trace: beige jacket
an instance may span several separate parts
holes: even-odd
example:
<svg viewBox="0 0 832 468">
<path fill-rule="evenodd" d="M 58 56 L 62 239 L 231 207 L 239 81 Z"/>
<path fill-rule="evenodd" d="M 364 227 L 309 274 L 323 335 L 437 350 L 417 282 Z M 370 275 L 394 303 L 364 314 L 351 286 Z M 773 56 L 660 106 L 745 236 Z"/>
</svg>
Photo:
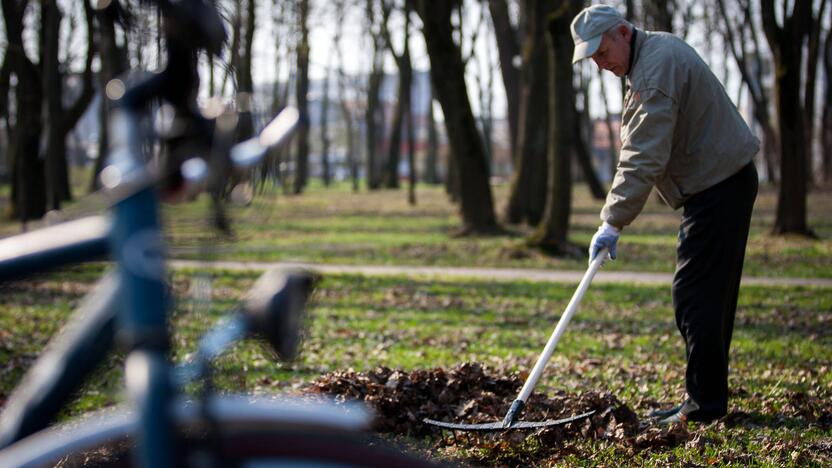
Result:
<svg viewBox="0 0 832 468">
<path fill-rule="evenodd" d="M 679 208 L 691 196 L 720 182 L 737 172 L 749 162 L 759 149 L 759 142 L 750 130 L 727 95 L 722 85 L 692 47 L 673 35 L 637 30 L 631 68 L 627 77 L 629 89 L 625 97 L 622 115 L 620 159 L 612 185 L 601 213 L 601 219 L 619 228 L 630 224 L 643 208 L 652 187 L 656 187 L 663 199 L 674 209 Z"/>
</svg>

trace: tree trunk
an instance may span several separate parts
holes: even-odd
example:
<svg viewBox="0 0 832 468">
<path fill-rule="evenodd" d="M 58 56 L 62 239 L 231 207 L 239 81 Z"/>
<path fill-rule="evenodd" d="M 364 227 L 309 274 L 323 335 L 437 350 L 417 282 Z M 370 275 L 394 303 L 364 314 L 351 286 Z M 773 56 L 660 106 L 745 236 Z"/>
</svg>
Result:
<svg viewBox="0 0 832 468">
<path fill-rule="evenodd" d="M 424 24 L 423 31 L 431 66 L 431 75 L 445 118 L 446 129 L 454 155 L 455 164 L 459 173 L 461 210 L 463 225 L 463 233 L 475 233 L 490 234 L 498 231 L 494 210 L 493 199 L 489 182 L 489 172 L 482 143 L 469 102 L 464 77 L 464 66 L 459 48 L 454 42 L 451 18 L 453 6 L 452 2 L 430 2 L 426 0 L 419 0 L 417 10 Z"/>
<path fill-rule="evenodd" d="M 511 24 L 507 0 L 489 0 L 489 7 L 492 20 L 494 25 L 495 35 L 500 61 L 500 68 L 506 95 L 511 155 L 515 154 L 516 149 L 521 91 L 520 86 L 520 72 L 515 63 L 516 58 L 519 59 L 520 54 L 518 40 L 518 30 Z"/>
<path fill-rule="evenodd" d="M 299 42 L 296 50 L 297 58 L 297 67 L 296 100 L 299 112 L 302 117 L 302 122 L 296 134 L 297 148 L 295 174 L 293 190 L 294 194 L 300 194 L 306 186 L 308 177 L 309 136 L 308 109 L 309 69 L 309 28 L 308 24 L 310 0 L 299 0 L 299 13 L 298 18 L 300 30 Z"/>
<path fill-rule="evenodd" d="M 825 79 L 824 102 L 822 114 L 822 126 L 821 130 L 822 142 L 822 180 L 826 183 L 832 182 L 832 30 L 826 36 L 824 47 L 824 75 Z"/>
<path fill-rule="evenodd" d="M 814 163 L 814 142 L 815 106 L 815 97 L 816 81 L 820 48 L 821 29 L 821 19 L 824 13 L 827 1 L 821 0 L 817 15 L 810 22 L 811 27 L 807 33 L 808 38 L 807 57 L 807 70 L 806 77 L 804 81 L 804 130 L 806 153 L 807 185 L 813 184 L 814 180 L 813 161 Z"/>
<path fill-rule="evenodd" d="M 390 133 L 388 153 L 384 175 L 384 184 L 386 188 L 395 189 L 399 188 L 399 166 L 401 158 L 401 149 L 403 129 L 406 114 L 411 111 L 412 67 L 409 51 L 410 23 L 409 17 L 410 11 L 409 1 L 405 1 L 404 12 L 405 17 L 403 45 L 402 53 L 396 53 L 388 27 L 389 15 L 393 6 L 386 0 L 381 2 L 383 12 L 382 23 L 382 29 L 387 47 L 396 62 L 399 80 L 398 85 L 397 101 Z"/>
<path fill-rule="evenodd" d="M 376 0 L 366 0 L 365 7 L 368 34 L 372 40 L 372 68 L 368 76 L 366 118 L 365 116 L 366 134 L 366 182 L 368 190 L 375 190 L 381 187 L 382 180 L 378 156 L 380 152 L 379 142 L 383 127 L 383 111 L 380 100 L 380 91 L 384 74 L 383 70 L 384 54 L 383 29 L 375 8 Z"/>
<path fill-rule="evenodd" d="M 530 0 L 524 9 L 525 33 L 523 52 L 522 82 L 517 147 L 514 157 L 514 171 L 510 185 L 510 191 L 506 214 L 507 221 L 514 224 L 525 221 L 531 225 L 537 225 L 542 218 L 546 197 L 546 185 L 549 111 L 548 107 L 547 58 L 545 32 L 545 19 L 552 10 L 551 3 L 544 0 Z"/>
<path fill-rule="evenodd" d="M 254 98 L 253 93 L 252 64 L 252 54 L 256 15 L 256 0 L 246 0 L 244 12 L 242 4 L 238 3 L 238 17 L 237 22 L 244 28 L 240 35 L 241 42 L 239 50 L 236 54 L 238 58 L 236 66 L 237 84 L 236 96 L 238 116 L 235 140 L 239 142 L 251 138 L 255 134 L 253 115 Z"/>
<path fill-rule="evenodd" d="M 116 41 L 115 16 L 99 10 L 96 14 L 98 37 L 97 43 L 101 65 L 101 69 L 99 74 L 100 84 L 99 89 L 105 90 L 108 82 L 125 72 L 128 67 L 128 57 L 126 47 L 120 47 Z M 90 192 L 99 189 L 99 175 L 106 162 L 109 145 L 109 131 L 107 124 L 109 117 L 110 103 L 103 91 L 100 109 L 100 124 L 98 152 L 90 182 Z M 125 36 L 128 31 L 124 31 Z"/>
<path fill-rule="evenodd" d="M 643 2 L 644 12 L 644 20 L 646 29 L 657 31 L 673 32 L 673 14 L 671 10 L 671 4 L 675 3 L 668 0 L 648 0 Z"/>
<path fill-rule="evenodd" d="M 802 47 L 812 14 L 811 2 L 807 0 L 796 0 L 790 17 L 784 12 L 784 28 L 777 25 L 773 0 L 762 0 L 761 10 L 766 37 L 773 52 L 777 72 L 775 81 L 780 141 L 781 145 L 780 183 L 775 221 L 772 231 L 776 234 L 792 233 L 813 236 L 807 225 L 807 208 L 806 204 L 807 188 L 807 162 L 806 158 L 804 116 L 800 98 L 802 55 Z"/>
<path fill-rule="evenodd" d="M 59 37 L 59 30 L 61 15 L 58 5 L 54 0 L 42 0 L 42 42 L 41 59 L 43 66 L 43 87 L 45 94 L 44 109 L 46 113 L 46 128 L 45 132 L 47 140 L 44 157 L 46 172 L 47 209 L 60 209 L 62 202 L 71 200 L 66 145 L 67 136 L 86 110 L 94 95 L 92 84 L 92 66 L 94 55 L 94 29 L 92 23 L 92 10 L 87 0 L 84 4 L 87 25 L 87 56 L 81 82 L 82 86 L 81 93 L 67 109 L 63 104 L 63 85 L 66 80 L 58 59 Z"/>
<path fill-rule="evenodd" d="M 329 80 L 331 72 L 331 67 L 328 62 L 325 72 L 325 75 L 322 86 L 321 113 L 319 122 L 321 139 L 321 153 L 322 178 L 325 186 L 331 185 L 331 175 L 329 155 L 331 139 L 329 133 L 329 106 L 330 102 L 329 91 Z M 331 53 L 330 58 L 329 62 L 331 62 Z"/>
<path fill-rule="evenodd" d="M 43 161 L 39 157 L 39 148 L 42 126 L 42 84 L 40 72 L 25 54 L 23 44 L 23 20 L 26 3 L 13 0 L 2 0 L 2 8 L 6 34 L 8 43 L 7 52 L 11 74 L 16 76 L 17 80 L 15 87 L 15 103 L 16 111 L 15 124 L 9 136 L 9 156 L 12 167 L 10 175 L 12 181 L 11 194 L 11 218 L 20 220 L 25 227 L 27 221 L 42 217 L 46 210 L 46 187 Z"/>
<path fill-rule="evenodd" d="M 436 126 L 436 121 L 433 109 L 433 85 L 430 83 L 430 95 L 427 112 L 427 125 L 428 137 L 425 160 L 425 166 L 423 175 L 425 183 L 432 184 L 437 184 L 441 183 L 438 167 L 438 132 Z"/>
<path fill-rule="evenodd" d="M 344 64 L 342 47 L 342 41 L 343 22 L 338 22 L 335 27 L 335 31 L 333 40 L 338 59 L 338 88 L 340 108 L 345 127 L 346 138 L 345 159 L 351 176 L 353 192 L 359 192 L 359 164 L 356 152 L 354 121 L 355 117 L 349 105 L 347 93 L 347 76 L 344 68 Z M 343 13 L 345 6 L 344 0 L 339 0 L 335 3 L 336 13 L 337 17 L 343 17 Z M 368 8 L 372 8 L 372 4 L 368 4 Z"/>
<path fill-rule="evenodd" d="M 567 239 L 571 206 L 571 155 L 576 146 L 575 131 L 578 116 L 575 111 L 575 93 L 573 85 L 573 71 L 571 60 L 574 47 L 569 30 L 569 24 L 580 4 L 578 0 L 559 0 L 555 11 L 548 18 L 547 42 L 550 84 L 550 95 L 549 104 L 551 119 L 548 129 L 550 133 L 548 157 L 549 163 L 546 205 L 543 218 L 530 239 L 529 243 L 555 255 L 568 256 L 577 256 L 581 254 L 581 250 Z"/>
<path fill-rule="evenodd" d="M 601 200 L 605 199 L 606 193 L 600 182 L 597 174 L 592 164 L 589 148 L 581 130 L 581 120 L 582 114 L 573 109 L 575 116 L 573 120 L 574 134 L 574 139 L 572 143 L 577 161 L 592 196 L 596 199 Z"/>
<path fill-rule="evenodd" d="M 605 113 L 605 123 L 607 130 L 609 149 L 609 166 L 610 176 L 609 180 L 611 185 L 616 171 L 618 158 L 617 151 L 616 139 L 609 108 L 609 104 L 603 77 L 600 69 L 599 68 L 598 73 L 600 88 L 601 98 L 604 103 Z"/>
<path fill-rule="evenodd" d="M 66 150 L 65 139 L 66 135 L 61 133 L 61 124 L 63 109 L 62 99 L 63 95 L 62 83 L 63 77 L 59 64 L 59 27 L 62 15 L 55 0 L 41 0 L 41 46 L 40 55 L 42 74 L 42 86 L 44 97 L 43 105 L 46 142 L 45 153 L 43 157 L 45 167 L 47 210 L 59 210 L 65 194 L 68 190 L 68 178 L 66 172 Z M 62 165 L 60 159 L 64 160 Z"/>
</svg>

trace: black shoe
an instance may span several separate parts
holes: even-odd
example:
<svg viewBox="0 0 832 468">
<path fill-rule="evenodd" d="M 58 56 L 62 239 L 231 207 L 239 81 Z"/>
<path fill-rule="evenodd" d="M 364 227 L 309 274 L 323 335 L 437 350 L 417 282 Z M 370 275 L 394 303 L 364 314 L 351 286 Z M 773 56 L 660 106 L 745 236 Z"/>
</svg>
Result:
<svg viewBox="0 0 832 468">
<path fill-rule="evenodd" d="M 648 413 L 648 418 L 667 418 L 674 415 L 680 411 L 684 405 L 684 403 L 670 409 L 658 410 L 654 410 Z"/>
</svg>

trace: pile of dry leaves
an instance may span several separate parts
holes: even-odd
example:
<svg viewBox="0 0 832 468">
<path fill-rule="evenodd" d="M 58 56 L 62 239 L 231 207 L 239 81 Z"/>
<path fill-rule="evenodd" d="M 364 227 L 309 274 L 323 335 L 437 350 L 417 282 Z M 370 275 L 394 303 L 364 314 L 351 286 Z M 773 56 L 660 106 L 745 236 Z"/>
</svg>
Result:
<svg viewBox="0 0 832 468">
<path fill-rule="evenodd" d="M 443 430 L 423 423 L 422 418 L 428 418 L 452 422 L 476 423 L 501 421 L 524 381 L 517 374 L 495 375 L 478 363 L 466 363 L 451 369 L 416 370 L 409 372 L 381 367 L 368 372 L 338 371 L 322 376 L 311 385 L 309 392 L 334 396 L 340 400 L 360 400 L 372 406 L 377 413 L 376 430 L 380 432 L 415 435 L 446 434 Z M 561 442 L 579 438 L 605 439 L 621 445 L 626 451 L 675 446 L 689 441 L 693 437 L 684 426 L 658 427 L 641 424 L 635 413 L 612 394 L 592 392 L 576 394 L 562 391 L 550 396 L 532 395 L 519 419 L 533 421 L 563 418 L 591 411 L 596 412 L 587 419 L 562 426 L 536 431 L 511 431 L 487 434 L 466 434 L 465 438 L 445 437 L 439 439 L 448 443 L 482 446 L 485 441 L 492 445 L 509 442 L 514 446 L 531 436 L 538 438 L 548 446 L 557 447 Z"/>
</svg>

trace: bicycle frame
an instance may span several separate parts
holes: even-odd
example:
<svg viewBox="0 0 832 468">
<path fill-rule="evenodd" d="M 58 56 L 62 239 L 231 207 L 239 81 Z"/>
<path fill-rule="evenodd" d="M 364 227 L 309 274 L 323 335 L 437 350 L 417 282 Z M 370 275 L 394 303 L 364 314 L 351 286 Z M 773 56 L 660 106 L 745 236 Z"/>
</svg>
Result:
<svg viewBox="0 0 832 468">
<path fill-rule="evenodd" d="M 165 460 L 172 452 L 167 405 L 171 397 L 170 368 L 167 360 L 169 341 L 166 321 L 169 304 L 165 281 L 166 276 L 158 211 L 158 198 L 152 185 L 148 183 L 114 204 L 112 223 L 98 216 L 0 241 L 0 278 L 18 277 L 23 274 L 44 271 L 69 263 L 98 259 L 108 251 L 115 263 L 115 271 L 103 280 L 71 320 L 77 323 L 58 337 L 38 360 L 11 398 L 0 424 L 0 447 L 5 447 L 47 426 L 72 394 L 112 348 L 115 338 L 129 350 L 125 371 L 128 393 L 139 413 L 140 443 L 139 461 L 145 466 L 168 466 Z M 131 176 L 138 181 L 143 174 L 142 169 L 134 168 Z M 135 147 L 120 148 L 116 145 L 113 150 L 136 151 Z M 125 136 L 136 130 L 128 128 Z"/>
<path fill-rule="evenodd" d="M 225 34 L 214 7 L 203 0 L 181 0 L 177 2 L 158 1 L 168 23 L 167 69 L 130 86 L 123 95 L 114 97 L 112 114 L 108 121 L 111 143 L 102 183 L 116 201 L 111 205 L 111 217 L 95 216 L 0 241 L 0 281 L 45 271 L 64 265 L 110 256 L 115 268 L 97 286 L 70 320 L 71 325 L 53 339 L 7 402 L 5 411 L 0 417 L 0 449 L 16 450 L 18 440 L 31 447 L 28 436 L 45 428 L 116 342 L 127 350 L 125 373 L 129 399 L 136 411 L 130 426 L 137 436 L 136 460 L 140 466 L 164 467 L 173 466 L 174 448 L 172 409 L 174 388 L 168 356 L 171 343 L 166 321 L 170 305 L 159 214 L 158 181 L 165 175 L 151 174 L 142 157 L 141 118 L 147 114 L 151 103 L 164 99 L 191 125 L 189 134 L 170 146 L 175 148 L 186 140 L 227 159 L 219 162 L 245 167 L 257 162 L 266 148 L 283 143 L 298 123 L 296 110 L 271 122 L 259 137 L 227 149 L 223 133 L 214 136 L 214 126 L 195 109 L 195 94 L 198 89 L 197 50 L 205 49 L 215 53 Z M 298 306 L 302 309 L 312 284 L 309 276 L 286 276 L 285 288 L 266 282 L 257 301 L 250 302 L 236 322 L 239 329 L 220 329 L 212 336 L 225 344 L 252 333 L 267 339 L 279 353 L 291 354 L 296 343 L 283 329 Z M 223 347 L 205 347 L 220 353 Z"/>
</svg>

